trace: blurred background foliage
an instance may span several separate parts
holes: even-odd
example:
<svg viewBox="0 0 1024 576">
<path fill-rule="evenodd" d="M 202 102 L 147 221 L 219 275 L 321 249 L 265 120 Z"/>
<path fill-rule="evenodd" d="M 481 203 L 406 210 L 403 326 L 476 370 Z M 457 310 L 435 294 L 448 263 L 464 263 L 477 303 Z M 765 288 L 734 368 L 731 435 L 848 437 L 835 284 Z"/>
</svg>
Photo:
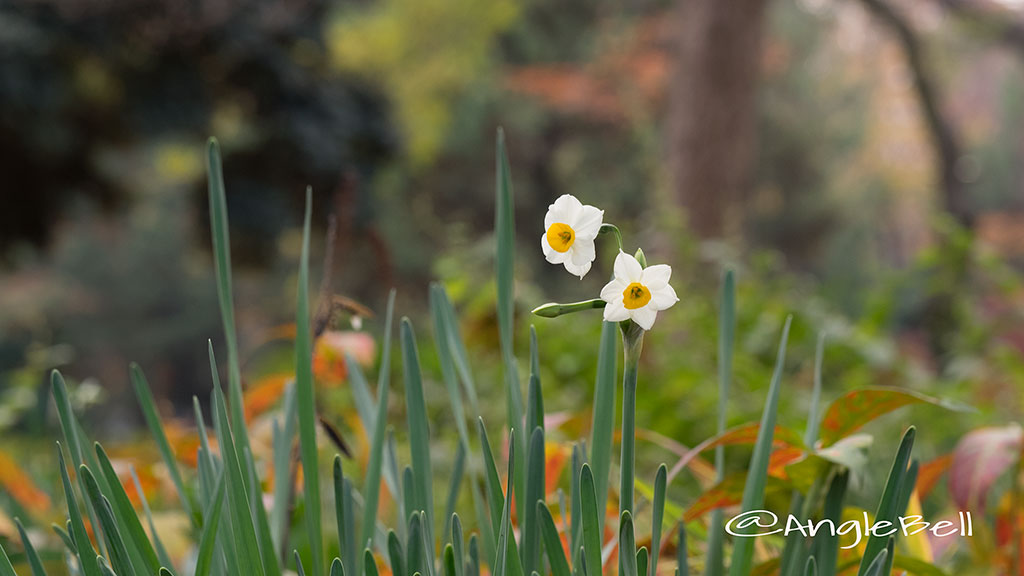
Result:
<svg viewBox="0 0 1024 576">
<path fill-rule="evenodd" d="M 544 210 L 564 192 L 600 207 L 653 262 L 670 262 L 681 302 L 661 318 L 647 345 L 638 410 L 642 426 L 691 446 L 715 432 L 717 291 L 723 265 L 738 270 L 739 310 L 733 424 L 756 419 L 768 383 L 778 328 L 787 313 L 797 314 L 782 421 L 803 422 L 817 332 L 827 331 L 826 395 L 866 385 L 904 386 L 975 405 L 973 415 L 918 407 L 913 419 L 942 422 L 919 441 L 923 458 L 940 457 L 971 427 L 1017 420 L 1024 411 L 1021 267 L 1024 263 L 1023 15 L 1009 0 L 635 0 L 630 2 L 405 0 L 225 0 L 197 3 L 174 0 L 11 0 L 0 4 L 0 167 L 4 176 L 0 214 L 0 435 L 41 431 L 47 423 L 45 372 L 53 366 L 78 377 L 76 399 L 103 436 L 136 429 L 139 417 L 127 391 L 127 361 L 143 364 L 168 414 L 190 415 L 189 398 L 208 389 L 205 339 L 220 339 L 210 252 L 203 141 L 216 134 L 224 149 L 240 333 L 247 385 L 274 399 L 274 377 L 291 359 L 287 348 L 304 188 L 314 190 L 315 262 L 330 252 L 332 265 L 316 267 L 333 291 L 380 311 L 390 286 L 398 286 L 400 311 L 426 323 L 427 282 L 439 278 L 453 295 L 483 389 L 501 385 L 493 286 L 493 133 L 500 124 L 508 133 L 521 248 L 517 273 L 520 326 L 534 304 L 588 298 L 609 274 L 613 248 L 603 244 L 596 268 L 582 283 L 546 265 L 537 246 Z M 592 314 L 564 322 L 535 321 L 543 345 L 542 374 L 549 406 L 566 411 L 565 435 L 587 427 L 601 320 Z M 355 416 L 343 386 L 327 394 L 343 428 Z M 439 391 L 436 355 L 424 340 L 426 371 Z M 651 464 L 665 457 L 655 450 L 639 454 Z M 367 332 L 379 334 L 378 319 L 365 318 Z M 353 330 L 341 321 L 330 328 L 341 336 Z M 354 345 L 341 337 L 334 355 Z"/>
</svg>

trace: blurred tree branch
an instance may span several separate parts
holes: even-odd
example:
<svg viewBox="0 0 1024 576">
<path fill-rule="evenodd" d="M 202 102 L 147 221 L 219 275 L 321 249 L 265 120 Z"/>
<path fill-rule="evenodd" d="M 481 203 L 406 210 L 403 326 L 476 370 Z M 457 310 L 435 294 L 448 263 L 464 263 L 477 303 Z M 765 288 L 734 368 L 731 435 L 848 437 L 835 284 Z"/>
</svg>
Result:
<svg viewBox="0 0 1024 576">
<path fill-rule="evenodd" d="M 924 60 L 921 42 L 905 16 L 883 0 L 860 0 L 861 4 L 894 35 L 902 50 L 912 77 L 914 90 L 937 156 L 943 206 L 958 224 L 969 230 L 973 228 L 974 218 L 970 208 L 964 183 L 958 176 L 958 164 L 962 154 L 962 147 L 958 133 L 951 121 L 944 116 L 942 112 L 935 80 Z M 939 0 L 944 3 L 959 3 L 961 0 Z"/>
</svg>

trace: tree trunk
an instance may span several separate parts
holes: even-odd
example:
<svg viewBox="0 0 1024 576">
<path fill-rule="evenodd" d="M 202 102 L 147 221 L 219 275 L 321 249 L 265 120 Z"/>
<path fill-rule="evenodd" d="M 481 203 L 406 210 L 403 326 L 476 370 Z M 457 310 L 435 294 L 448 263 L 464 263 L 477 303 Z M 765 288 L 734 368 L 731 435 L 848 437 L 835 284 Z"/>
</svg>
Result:
<svg viewBox="0 0 1024 576">
<path fill-rule="evenodd" d="M 668 110 L 669 120 L 669 164 L 675 196 L 688 213 L 690 229 L 700 238 L 720 238 L 735 227 L 731 214 L 750 182 L 755 139 L 755 92 L 758 80 L 762 38 L 767 0 L 677 0 L 676 12 L 678 39 Z"/>
</svg>

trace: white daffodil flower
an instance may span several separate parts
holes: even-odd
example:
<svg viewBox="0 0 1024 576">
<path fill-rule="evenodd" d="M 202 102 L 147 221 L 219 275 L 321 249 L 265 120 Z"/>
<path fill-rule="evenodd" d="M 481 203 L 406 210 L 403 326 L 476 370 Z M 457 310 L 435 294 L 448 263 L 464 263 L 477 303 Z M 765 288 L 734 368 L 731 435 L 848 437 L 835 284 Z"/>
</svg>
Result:
<svg viewBox="0 0 1024 576">
<path fill-rule="evenodd" d="M 634 256 L 620 252 L 614 263 L 614 277 L 601 291 L 601 297 L 607 304 L 604 310 L 604 321 L 618 322 L 630 319 L 645 330 L 650 330 L 654 323 L 658 312 L 671 307 L 679 300 L 674 290 L 668 283 L 671 276 L 671 267 L 665 264 L 649 266 L 644 269 Z"/>
<path fill-rule="evenodd" d="M 541 246 L 547 261 L 553 264 L 563 264 L 566 270 L 582 279 L 590 269 L 596 256 L 595 241 L 603 222 L 603 211 L 593 206 L 583 204 L 574 196 L 566 194 L 560 197 L 550 205 L 546 214 L 544 224 L 546 232 L 541 236 Z"/>
</svg>

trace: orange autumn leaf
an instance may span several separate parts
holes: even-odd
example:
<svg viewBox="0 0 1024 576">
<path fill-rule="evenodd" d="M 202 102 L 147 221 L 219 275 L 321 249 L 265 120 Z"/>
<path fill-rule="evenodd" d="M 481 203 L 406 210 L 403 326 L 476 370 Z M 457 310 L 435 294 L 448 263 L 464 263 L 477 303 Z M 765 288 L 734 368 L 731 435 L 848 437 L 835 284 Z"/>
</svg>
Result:
<svg viewBox="0 0 1024 576">
<path fill-rule="evenodd" d="M 14 459 L 4 452 L 0 450 L 0 484 L 11 496 L 16 502 L 27 510 L 38 514 L 47 511 L 51 505 L 50 500 L 46 493 L 36 487 L 30 476 L 19 466 Z"/>
<path fill-rule="evenodd" d="M 243 394 L 244 412 L 246 420 L 250 421 L 254 418 L 266 412 L 278 403 L 282 396 L 287 382 L 293 377 L 289 373 L 280 373 L 263 377 L 252 384 Z"/>
</svg>

